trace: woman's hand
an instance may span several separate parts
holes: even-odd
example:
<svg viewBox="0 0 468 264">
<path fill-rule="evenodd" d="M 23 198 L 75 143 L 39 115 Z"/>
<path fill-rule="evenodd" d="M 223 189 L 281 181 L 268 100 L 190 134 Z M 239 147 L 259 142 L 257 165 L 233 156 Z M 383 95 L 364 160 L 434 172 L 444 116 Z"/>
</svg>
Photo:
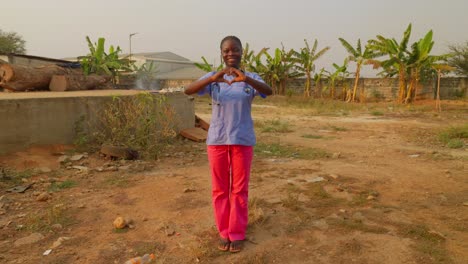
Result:
<svg viewBox="0 0 468 264">
<path fill-rule="evenodd" d="M 236 68 L 224 68 L 216 73 L 210 78 L 211 82 L 224 82 L 230 85 L 233 83 L 238 82 L 243 82 L 247 79 L 246 78 L 245 74 L 243 72 Z M 226 74 L 230 76 L 234 76 L 234 79 L 227 81 L 224 77 L 225 73 Z"/>
<path fill-rule="evenodd" d="M 225 68 L 217 72 L 212 76 L 210 78 L 211 82 L 222 82 L 229 83 L 224 77 L 225 74 L 229 74 L 229 69 L 227 68 Z"/>
<path fill-rule="evenodd" d="M 229 68 L 229 75 L 233 75 L 234 77 L 235 78 L 228 82 L 229 86 L 230 85 L 235 82 L 244 82 L 246 81 L 246 77 L 244 73 L 240 70 L 236 68 Z"/>
</svg>

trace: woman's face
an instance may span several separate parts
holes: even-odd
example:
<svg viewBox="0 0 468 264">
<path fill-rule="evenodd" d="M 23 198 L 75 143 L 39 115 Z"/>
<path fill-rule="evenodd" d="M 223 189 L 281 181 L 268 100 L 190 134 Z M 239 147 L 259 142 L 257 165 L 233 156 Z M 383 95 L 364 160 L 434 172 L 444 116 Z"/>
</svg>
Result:
<svg viewBox="0 0 468 264">
<path fill-rule="evenodd" d="M 226 65 L 226 66 L 231 67 L 239 68 L 241 60 L 242 54 L 242 48 L 237 41 L 229 39 L 227 39 L 227 40 L 223 42 L 221 48 L 221 52 L 223 59 L 223 60 Z"/>
</svg>

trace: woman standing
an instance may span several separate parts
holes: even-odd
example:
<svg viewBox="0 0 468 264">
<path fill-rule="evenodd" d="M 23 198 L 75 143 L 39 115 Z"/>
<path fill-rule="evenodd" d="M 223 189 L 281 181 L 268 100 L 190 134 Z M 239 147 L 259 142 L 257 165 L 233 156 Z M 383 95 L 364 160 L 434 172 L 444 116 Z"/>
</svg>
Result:
<svg viewBox="0 0 468 264">
<path fill-rule="evenodd" d="M 212 197 L 216 223 L 220 237 L 218 248 L 223 251 L 239 252 L 242 248 L 248 222 L 248 186 L 253 155 L 253 147 L 256 142 L 251 114 L 251 107 L 253 99 L 257 94 L 264 98 L 272 93 L 271 87 L 264 82 L 258 74 L 254 73 L 241 71 L 240 66 L 243 50 L 241 41 L 236 36 L 227 36 L 222 40 L 220 45 L 222 57 L 226 67 L 220 71 L 208 73 L 188 86 L 185 90 L 186 94 L 210 94 L 213 104 L 211 124 L 208 132 L 207 145 L 208 158 L 210 165 L 212 180 Z"/>
</svg>

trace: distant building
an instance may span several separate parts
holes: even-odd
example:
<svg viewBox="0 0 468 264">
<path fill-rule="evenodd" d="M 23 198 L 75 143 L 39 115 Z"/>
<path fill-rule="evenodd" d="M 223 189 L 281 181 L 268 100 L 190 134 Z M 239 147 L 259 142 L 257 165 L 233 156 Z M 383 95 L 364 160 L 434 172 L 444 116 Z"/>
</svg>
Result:
<svg viewBox="0 0 468 264">
<path fill-rule="evenodd" d="M 146 53 L 132 53 L 131 58 L 135 62 L 136 66 L 140 67 L 144 64 L 149 66 L 152 62 L 156 70 L 154 80 L 152 87 L 142 87 L 138 81 L 136 84 L 136 88 L 147 89 L 157 89 L 168 88 L 183 87 L 207 73 L 195 66 L 193 61 L 171 52 L 148 52 Z M 123 54 L 122 57 L 127 57 L 129 54 Z M 127 87 L 130 84 L 126 84 Z"/>
<path fill-rule="evenodd" d="M 66 60 L 56 59 L 44 57 L 28 55 L 20 54 L 10 53 L 8 54 L 0 54 L 0 63 L 8 63 L 17 65 L 35 67 L 53 64 L 66 64 L 70 62 Z"/>
</svg>

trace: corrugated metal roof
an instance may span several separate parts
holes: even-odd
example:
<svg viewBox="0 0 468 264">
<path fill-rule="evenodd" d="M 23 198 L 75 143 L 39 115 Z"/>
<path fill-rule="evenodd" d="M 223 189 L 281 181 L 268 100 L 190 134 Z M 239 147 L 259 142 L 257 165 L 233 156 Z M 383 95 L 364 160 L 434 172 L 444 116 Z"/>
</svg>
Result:
<svg viewBox="0 0 468 264">
<path fill-rule="evenodd" d="M 145 52 L 141 53 L 132 53 L 132 56 L 136 56 L 143 57 L 154 60 L 156 60 L 160 59 L 165 60 L 178 61 L 189 62 L 190 60 L 186 58 L 171 52 Z M 122 54 L 123 57 L 128 56 L 128 54 Z"/>
<path fill-rule="evenodd" d="M 195 80 L 206 74 L 206 72 L 196 67 L 187 67 L 165 73 L 157 74 L 156 73 L 156 78 L 159 79 L 181 80 L 186 79 L 191 80 Z"/>
</svg>

